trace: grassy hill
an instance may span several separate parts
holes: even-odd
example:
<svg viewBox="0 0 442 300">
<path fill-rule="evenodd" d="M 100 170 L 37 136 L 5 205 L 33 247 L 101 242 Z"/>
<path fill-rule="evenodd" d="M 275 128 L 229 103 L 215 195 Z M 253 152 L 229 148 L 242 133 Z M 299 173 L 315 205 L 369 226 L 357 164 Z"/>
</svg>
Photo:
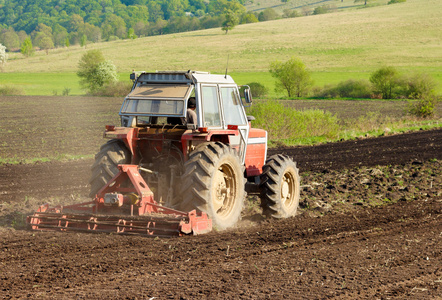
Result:
<svg viewBox="0 0 442 300">
<path fill-rule="evenodd" d="M 384 65 L 394 66 L 401 72 L 418 71 L 431 73 L 438 81 L 442 83 L 442 46 L 440 14 L 442 10 L 442 0 L 408 0 L 404 3 L 354 10 L 349 10 L 328 14 L 249 24 L 238 26 L 226 35 L 219 28 L 185 33 L 93 44 L 88 45 L 86 49 L 78 47 L 63 48 L 50 51 L 48 56 L 42 51 L 27 59 L 18 53 L 10 54 L 9 60 L 0 76 L 0 84 L 20 84 L 21 80 L 14 79 L 17 75 L 25 81 L 37 76 L 44 81 L 45 74 L 35 75 L 35 73 L 59 73 L 65 86 L 79 86 L 74 77 L 80 57 L 89 49 L 101 49 L 107 59 L 112 60 L 117 67 L 119 72 L 128 73 L 132 70 L 185 70 L 192 69 L 223 73 L 229 56 L 229 72 L 237 76 L 240 84 L 256 80 L 265 82 L 271 79 L 267 72 L 271 60 L 286 60 L 292 56 L 298 56 L 313 73 L 317 85 L 352 78 L 368 77 L 370 72 Z"/>
<path fill-rule="evenodd" d="M 359 8 L 364 6 L 364 2 L 359 2 L 355 3 L 354 0 L 290 0 L 286 2 L 282 2 L 281 0 L 258 0 L 254 1 L 245 2 L 245 6 L 248 11 L 260 12 L 267 8 L 271 8 L 280 13 L 285 9 L 297 10 L 299 13 L 303 13 L 304 10 L 309 11 L 313 11 L 313 9 L 319 6 L 326 5 L 339 10 L 346 9 L 350 9 Z M 379 5 L 386 4 L 389 0 L 376 0 L 368 5 Z"/>
</svg>

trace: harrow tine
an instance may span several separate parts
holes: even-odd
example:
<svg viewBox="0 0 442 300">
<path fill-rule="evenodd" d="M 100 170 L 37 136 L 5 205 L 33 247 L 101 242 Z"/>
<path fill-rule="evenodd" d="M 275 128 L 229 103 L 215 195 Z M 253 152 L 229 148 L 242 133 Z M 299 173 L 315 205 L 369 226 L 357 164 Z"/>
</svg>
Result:
<svg viewBox="0 0 442 300">
<path fill-rule="evenodd" d="M 37 212 L 28 217 L 28 222 L 32 230 L 46 231 L 51 230 L 67 232 L 68 231 L 84 232 L 107 233 L 114 233 L 128 235 L 161 236 L 180 236 L 192 233 L 193 228 L 193 234 L 199 234 L 207 231 L 205 226 L 200 227 L 198 222 L 195 222 L 195 216 L 193 212 L 189 213 L 188 217 L 170 215 L 162 216 L 158 216 L 150 215 L 138 217 L 118 216 L 104 216 L 89 214 L 70 214 L 47 212 Z M 206 222 L 210 222 L 210 220 L 202 220 L 204 226 Z"/>
</svg>

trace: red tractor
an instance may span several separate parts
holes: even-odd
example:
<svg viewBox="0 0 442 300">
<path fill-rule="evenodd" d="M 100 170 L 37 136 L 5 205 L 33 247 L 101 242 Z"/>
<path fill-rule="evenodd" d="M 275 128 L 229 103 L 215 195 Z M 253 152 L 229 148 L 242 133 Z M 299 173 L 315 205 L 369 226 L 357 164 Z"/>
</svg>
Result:
<svg viewBox="0 0 442 300">
<path fill-rule="evenodd" d="M 92 167 L 91 190 L 93 201 L 72 206 L 51 208 L 43 205 L 34 215 L 27 217 L 32 229 L 81 230 L 110 231 L 129 234 L 166 235 L 197 234 L 210 231 L 212 226 L 221 230 L 235 225 L 240 219 L 246 193 L 260 193 L 263 214 L 270 217 L 285 218 L 296 214 L 300 196 L 300 180 L 297 165 L 286 155 L 274 155 L 266 161 L 267 143 L 267 134 L 266 130 L 251 128 L 251 122 L 254 118 L 246 115 L 244 108 L 251 105 L 251 91 L 246 85 L 243 89 L 244 98 L 240 98 L 240 90 L 230 76 L 208 74 L 203 72 L 176 72 L 134 73 L 130 75 L 134 83 L 131 91 L 124 100 L 120 111 L 121 127 L 107 126 L 104 135 L 108 140 L 101 148 Z M 86 215 L 84 210 L 92 210 Z"/>
</svg>

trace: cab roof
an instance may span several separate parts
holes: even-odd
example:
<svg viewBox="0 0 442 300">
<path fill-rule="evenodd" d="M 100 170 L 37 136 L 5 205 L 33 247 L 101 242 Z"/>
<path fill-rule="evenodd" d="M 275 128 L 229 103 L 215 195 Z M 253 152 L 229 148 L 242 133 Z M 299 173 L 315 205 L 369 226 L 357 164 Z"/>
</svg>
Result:
<svg viewBox="0 0 442 300">
<path fill-rule="evenodd" d="M 211 74 L 207 72 L 192 71 L 159 71 L 150 73 L 148 72 L 135 72 L 137 81 L 145 84 L 158 83 L 158 84 L 163 83 L 177 83 L 181 84 L 186 83 L 198 83 L 221 84 L 235 84 L 234 80 L 228 75 Z"/>
</svg>

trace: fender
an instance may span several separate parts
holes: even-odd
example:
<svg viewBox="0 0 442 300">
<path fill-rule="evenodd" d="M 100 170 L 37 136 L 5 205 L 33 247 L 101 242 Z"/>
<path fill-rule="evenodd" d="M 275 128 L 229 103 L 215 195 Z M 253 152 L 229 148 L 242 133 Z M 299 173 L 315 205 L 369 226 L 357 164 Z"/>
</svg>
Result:
<svg viewBox="0 0 442 300">
<path fill-rule="evenodd" d="M 230 144 L 230 137 L 236 137 L 240 134 L 238 129 L 230 129 L 224 130 L 224 129 L 218 130 L 208 130 L 207 132 L 203 132 L 192 130 L 188 130 L 182 135 L 181 140 L 183 152 L 184 156 L 187 161 L 188 155 L 191 151 L 190 147 L 205 142 L 214 141 L 218 141 L 222 142 L 226 144 Z"/>
<path fill-rule="evenodd" d="M 131 153 L 132 157 L 132 161 L 135 161 L 137 155 L 137 151 L 135 151 L 137 143 L 138 139 L 139 141 L 138 134 L 139 128 L 125 127 L 117 127 L 110 125 L 106 125 L 106 129 L 104 133 L 104 138 L 113 139 L 118 139 L 123 141 Z"/>
</svg>

